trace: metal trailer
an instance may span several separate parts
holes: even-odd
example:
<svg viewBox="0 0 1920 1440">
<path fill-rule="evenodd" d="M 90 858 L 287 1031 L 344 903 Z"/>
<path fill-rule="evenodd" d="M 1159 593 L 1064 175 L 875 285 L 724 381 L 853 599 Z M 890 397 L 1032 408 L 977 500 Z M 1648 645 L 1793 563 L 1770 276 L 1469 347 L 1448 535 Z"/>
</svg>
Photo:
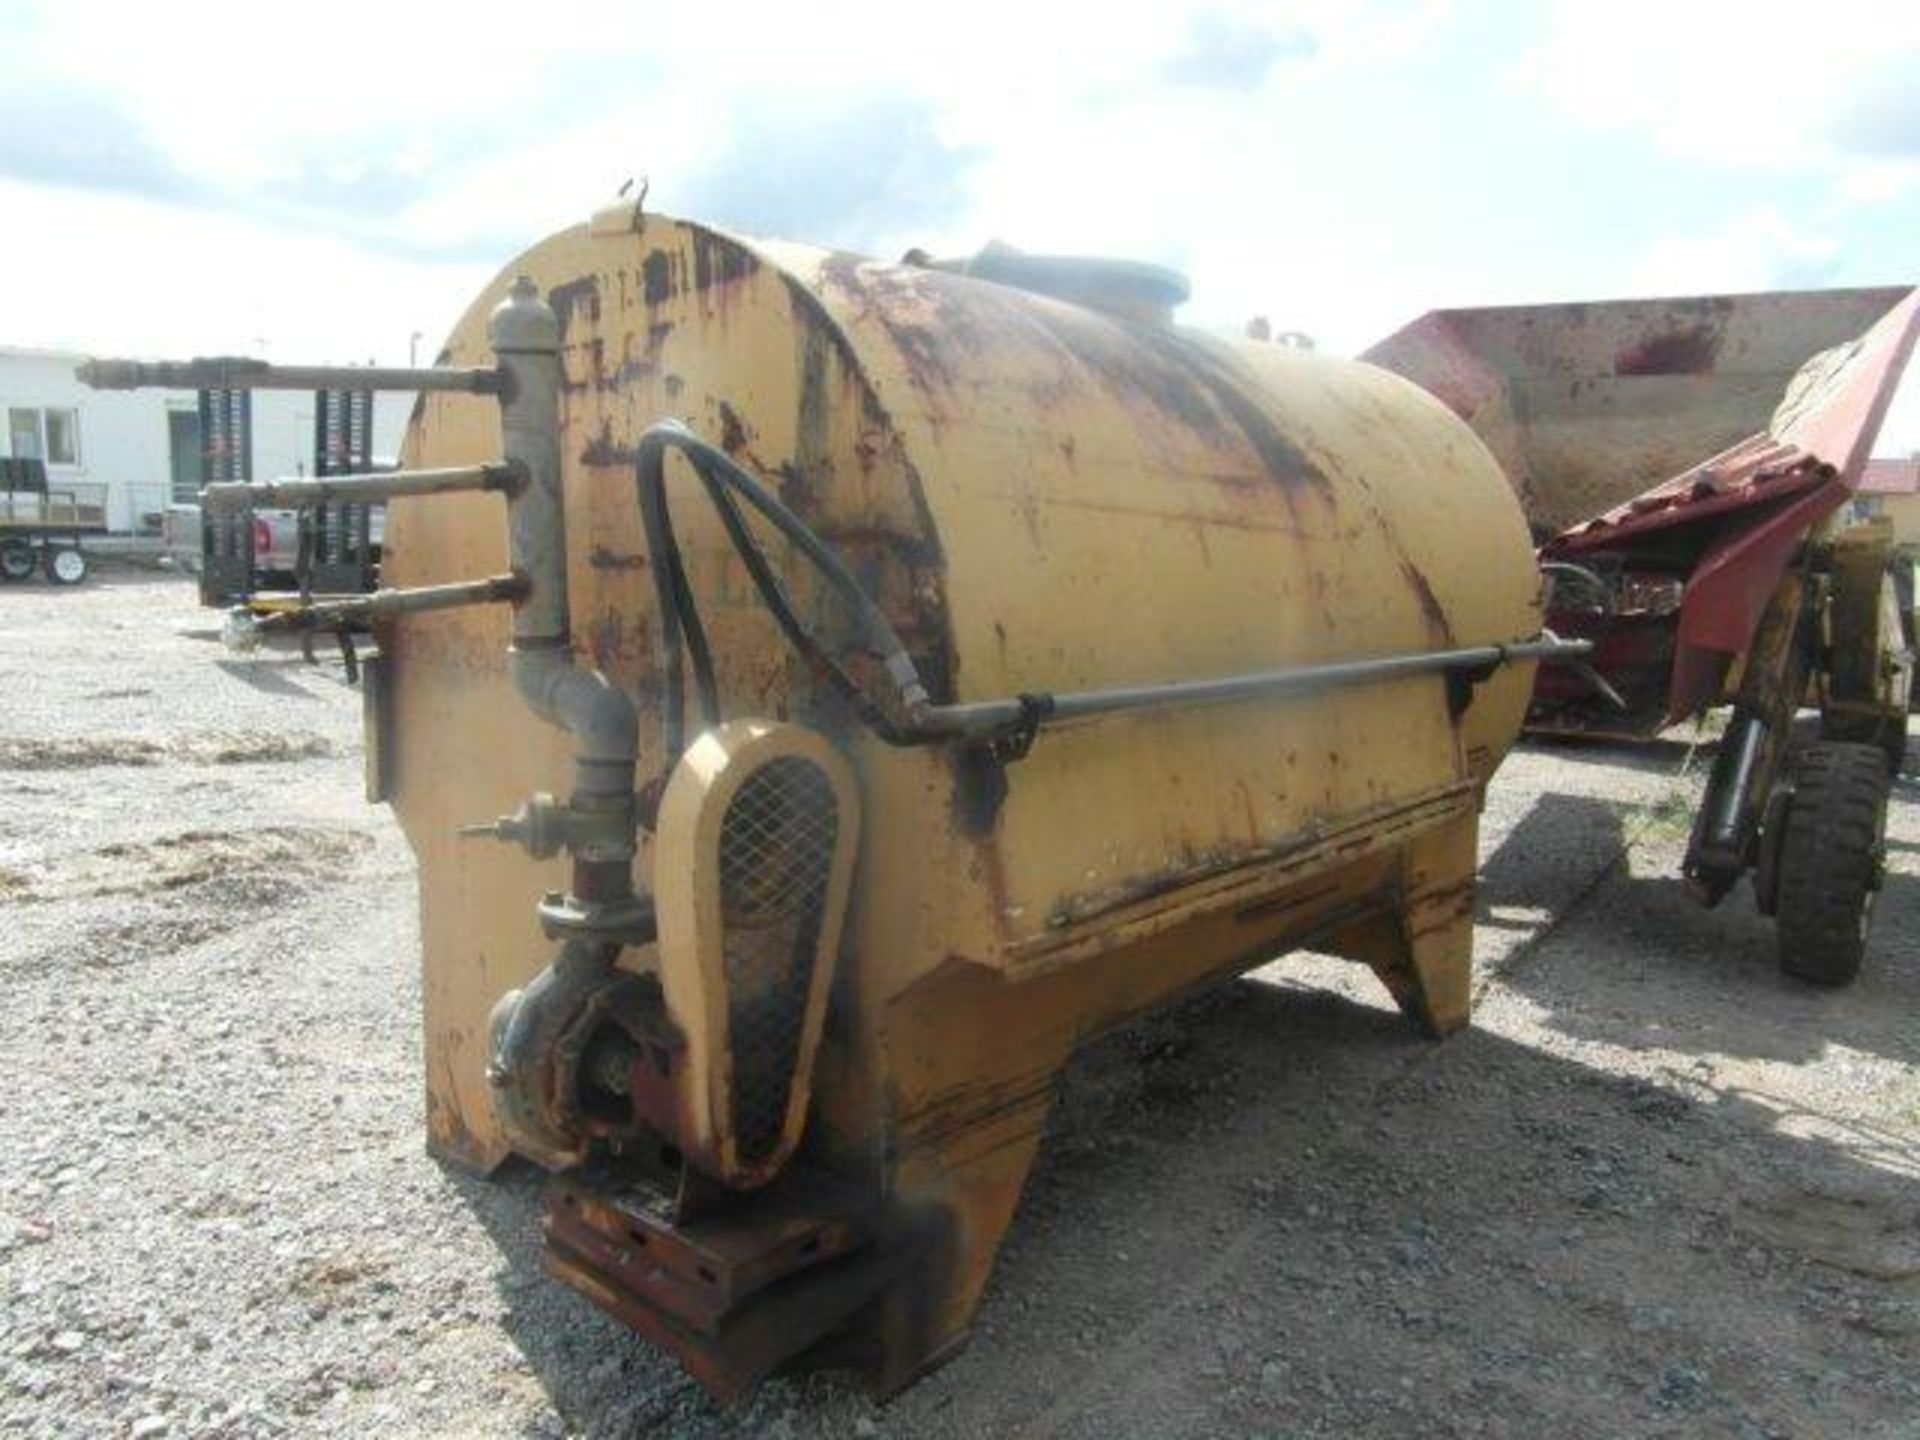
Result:
<svg viewBox="0 0 1920 1440">
<path fill-rule="evenodd" d="M 1905 749 L 1914 646 L 1910 571 L 1885 522 L 1847 525 L 1845 513 L 1920 327 L 1920 291 L 1884 288 L 1434 311 L 1368 350 L 1365 358 L 1417 381 L 1469 423 L 1501 461 L 1528 515 L 1549 589 L 1548 625 L 1594 643 L 1590 657 L 1540 668 L 1526 724 L 1535 733 L 1641 740 L 1717 706 L 1732 707 L 1685 853 L 1684 876 L 1691 895 L 1711 907 L 1750 873 L 1759 910 L 1775 919 L 1781 968 L 1812 983 L 1844 984 L 1858 973 L 1882 868 L 1886 796 Z"/>
<path fill-rule="evenodd" d="M 13 583 L 28 580 L 38 569 L 53 585 L 74 586 L 84 581 L 90 567 L 82 545 L 83 536 L 104 534 L 107 529 L 105 485 L 83 482 L 51 484 L 43 460 L 18 457 L 0 459 L 0 578 Z"/>
<path fill-rule="evenodd" d="M 250 503 L 221 508 L 201 506 L 200 603 L 223 610 L 239 606 L 264 615 L 321 597 L 363 594 L 377 587 L 381 526 L 377 508 L 364 502 L 328 500 L 295 510 L 263 509 Z M 206 382 L 199 389 L 203 488 L 251 482 L 251 390 L 245 379 L 255 361 L 200 361 L 194 375 Z M 325 385 L 315 390 L 312 476 L 323 479 L 372 472 L 373 392 L 367 389 Z"/>
</svg>

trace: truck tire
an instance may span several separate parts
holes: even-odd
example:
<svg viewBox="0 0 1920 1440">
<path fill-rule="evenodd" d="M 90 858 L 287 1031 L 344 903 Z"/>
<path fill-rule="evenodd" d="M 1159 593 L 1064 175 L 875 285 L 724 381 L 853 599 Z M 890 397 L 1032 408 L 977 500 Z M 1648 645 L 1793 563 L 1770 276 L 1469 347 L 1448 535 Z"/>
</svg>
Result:
<svg viewBox="0 0 1920 1440">
<path fill-rule="evenodd" d="M 37 566 L 37 559 L 33 548 L 27 541 L 16 538 L 0 539 L 0 578 L 10 582 L 19 582 L 31 578 Z"/>
<path fill-rule="evenodd" d="M 50 546 L 46 548 L 44 555 L 44 572 L 49 582 L 61 586 L 79 585 L 87 576 L 89 567 L 84 553 L 76 546 Z"/>
<path fill-rule="evenodd" d="M 1884 751 L 1877 745 L 1823 741 L 1805 745 L 1793 762 L 1793 791 L 1779 843 L 1776 913 L 1776 935 L 1780 968 L 1790 976 L 1813 984 L 1837 986 L 1851 982 L 1859 972 L 1884 859 L 1884 829 L 1890 780 Z"/>
</svg>

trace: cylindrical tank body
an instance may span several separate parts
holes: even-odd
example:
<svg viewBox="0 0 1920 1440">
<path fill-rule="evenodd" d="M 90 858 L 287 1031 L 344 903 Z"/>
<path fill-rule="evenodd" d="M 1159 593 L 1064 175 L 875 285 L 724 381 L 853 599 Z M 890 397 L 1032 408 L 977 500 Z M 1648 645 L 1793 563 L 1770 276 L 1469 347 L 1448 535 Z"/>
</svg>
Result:
<svg viewBox="0 0 1920 1440">
<path fill-rule="evenodd" d="M 697 225 L 621 212 L 546 240 L 511 264 L 454 329 L 443 363 L 486 365 L 485 318 L 518 273 L 533 276 L 564 323 L 563 457 L 575 649 L 641 703 L 643 785 L 660 771 L 660 636 L 631 460 L 636 436 L 663 417 L 680 419 L 759 477 L 846 559 L 906 641 L 937 703 L 1184 679 L 1520 639 L 1538 631 L 1538 583 L 1524 521 L 1498 465 L 1469 430 L 1428 395 L 1386 371 L 1287 347 L 1214 340 L 947 273 L 732 237 Z M 815 1084 L 819 1144 L 889 1157 L 891 1192 L 939 1194 L 954 1217 L 958 1272 L 915 1345 L 937 1348 L 963 1321 L 1011 1206 L 1057 1070 L 1077 1040 L 1180 989 L 1305 943 L 1372 961 L 1406 1004 L 1440 1029 L 1462 1020 L 1478 791 L 1517 733 L 1533 667 L 1513 664 L 1466 688 L 1432 674 L 1321 694 L 1119 716 L 1042 733 L 1026 756 L 999 767 L 945 746 L 891 749 L 858 726 L 785 644 L 691 479 L 674 482 L 675 516 L 729 714 L 793 721 L 820 731 L 854 763 L 864 812 L 834 1013 Z M 393 800 L 421 861 L 431 1131 L 440 1151 L 485 1167 L 504 1153 L 483 1082 L 488 1007 L 548 960 L 527 896 L 565 871 L 530 885 L 524 856 L 455 838 L 456 827 L 565 782 L 568 741 L 520 708 L 506 674 L 507 617 L 483 611 L 407 617 L 382 638 L 389 665 Z M 386 582 L 412 586 L 502 570 L 506 559 L 497 502 L 479 496 L 394 503 L 387 527 Z M 432 395 L 416 411 L 406 463 L 451 466 L 498 455 L 498 411 L 482 399 Z M 830 632 L 843 619 L 802 565 L 785 566 L 802 610 Z"/>
</svg>

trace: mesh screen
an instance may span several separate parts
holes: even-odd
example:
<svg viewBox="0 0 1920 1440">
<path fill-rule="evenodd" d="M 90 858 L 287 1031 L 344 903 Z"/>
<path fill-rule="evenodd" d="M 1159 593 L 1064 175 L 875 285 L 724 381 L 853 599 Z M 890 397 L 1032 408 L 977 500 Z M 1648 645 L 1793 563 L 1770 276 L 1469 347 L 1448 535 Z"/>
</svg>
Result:
<svg viewBox="0 0 1920 1440">
<path fill-rule="evenodd" d="M 764 1160 L 777 1146 L 791 1093 L 837 830 L 837 809 L 828 777 L 813 761 L 783 756 L 767 764 L 745 782 L 729 804 L 720 833 L 720 889 L 732 1072 L 732 1117 L 739 1153 L 748 1161 Z"/>
</svg>

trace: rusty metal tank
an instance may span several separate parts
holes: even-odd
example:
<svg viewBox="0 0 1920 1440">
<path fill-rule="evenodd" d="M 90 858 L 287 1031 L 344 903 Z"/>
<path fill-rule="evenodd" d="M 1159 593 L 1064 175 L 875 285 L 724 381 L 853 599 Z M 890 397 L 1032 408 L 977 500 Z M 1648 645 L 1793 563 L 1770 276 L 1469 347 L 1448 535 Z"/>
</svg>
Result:
<svg viewBox="0 0 1920 1440">
<path fill-rule="evenodd" d="M 761 480 L 845 560 L 903 638 L 934 701 L 954 704 L 1526 641 L 1539 630 L 1538 585 L 1524 520 L 1496 461 L 1441 404 L 1388 372 L 1278 346 L 1228 342 L 924 264 L 884 264 L 620 210 L 540 244 L 509 265 L 453 331 L 442 364 L 485 365 L 489 316 L 524 274 L 558 312 L 564 376 L 560 428 L 575 646 L 640 705 L 642 802 L 674 806 L 657 724 L 666 702 L 652 549 L 635 506 L 635 451 L 647 427 L 674 417 Z M 813 730 L 843 756 L 859 804 L 859 839 L 820 1049 L 786 1172 L 752 1193 L 761 1237 L 833 1221 L 891 1257 L 842 1285 L 830 1263 L 695 1309 L 615 1255 L 642 1204 L 589 1186 L 565 1191 L 550 1222 L 556 1269 L 600 1303 L 680 1352 L 706 1383 L 727 1391 L 838 1327 L 858 1331 L 877 1384 L 899 1383 L 963 1336 L 1038 1143 L 1056 1081 L 1077 1043 L 1172 996 L 1306 944 L 1373 963 L 1411 1013 L 1439 1032 L 1465 1021 L 1478 796 L 1518 729 L 1533 666 L 1525 660 L 1314 692 L 1091 719 L 997 749 L 892 746 L 864 730 L 784 640 L 708 507 L 689 501 L 677 543 L 706 621 L 724 712 Z M 490 1009 L 549 962 L 520 855 L 459 838 L 459 827 L 565 775 L 569 744 L 514 703 L 504 615 L 476 610 L 401 619 L 383 634 L 391 799 L 420 858 L 430 1132 L 437 1152 L 485 1170 L 516 1147 L 487 1081 Z M 509 560 L 497 515 L 483 496 L 395 502 L 386 578 L 413 587 L 501 569 Z M 499 453 L 500 420 L 484 400 L 434 394 L 415 412 L 408 466 L 468 465 Z M 652 836 L 635 872 L 656 892 L 701 863 Z M 774 1344 L 753 1317 L 811 1285 L 821 1300 Z M 832 599 L 787 565 L 800 611 L 833 629 Z M 651 1242 L 693 1256 L 702 1203 Z M 636 973 L 675 965 L 664 935 L 657 952 L 621 961 Z"/>
<path fill-rule="evenodd" d="M 555 1172 L 546 1218 L 549 1268 L 730 1396 L 801 1355 L 899 1386 L 963 1340 L 1075 1046 L 1174 997 L 1307 946 L 1371 965 L 1406 1012 L 1437 1034 L 1467 1021 L 1478 812 L 1485 784 L 1517 733 L 1537 660 L 1571 648 L 1540 632 L 1539 583 L 1521 510 L 1493 455 L 1442 403 L 1386 370 L 1280 346 L 1211 339 L 1169 323 L 1181 283 L 1150 268 L 985 252 L 969 260 L 890 263 L 734 236 L 622 206 L 527 250 L 474 302 L 433 369 L 359 378 L 422 391 L 398 474 L 209 490 L 209 504 L 389 500 L 383 591 L 261 621 L 305 630 L 372 624 L 382 653 L 368 672 L 370 781 L 393 805 L 420 862 L 428 1119 L 435 1153 L 484 1171 L 517 1151 Z M 96 383 L 312 384 L 338 377 L 241 361 L 92 367 Z"/>
</svg>

